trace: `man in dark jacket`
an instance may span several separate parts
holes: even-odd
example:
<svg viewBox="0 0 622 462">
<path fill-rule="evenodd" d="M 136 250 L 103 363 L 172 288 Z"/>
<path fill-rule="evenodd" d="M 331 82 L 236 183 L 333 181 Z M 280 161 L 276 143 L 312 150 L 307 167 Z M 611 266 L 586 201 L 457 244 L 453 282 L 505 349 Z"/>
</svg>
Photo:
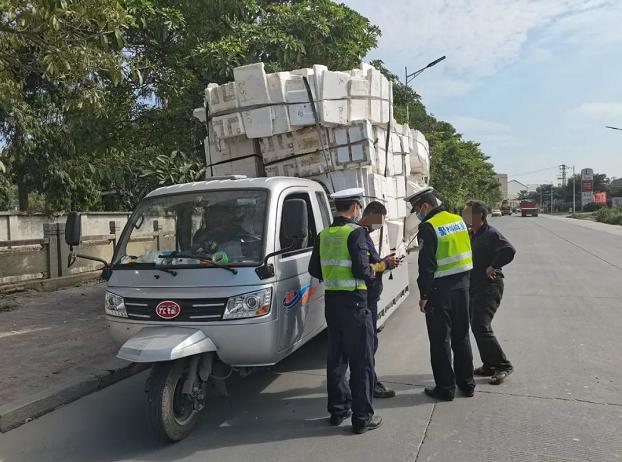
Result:
<svg viewBox="0 0 622 462">
<path fill-rule="evenodd" d="M 502 267 L 511 262 L 515 255 L 515 250 L 511 243 L 496 229 L 487 223 L 487 207 L 482 201 L 472 200 L 467 203 L 463 213 L 463 217 L 470 228 L 474 267 L 471 273 L 470 296 L 471 322 L 471 328 L 475 337 L 483 365 L 475 370 L 475 375 L 484 376 L 491 376 L 490 383 L 495 385 L 500 384 L 513 372 L 513 367 L 501 347 L 494 333 L 491 325 L 493 318 L 499 307 L 502 298 L 504 287 Z"/>
<path fill-rule="evenodd" d="M 374 332 L 374 353 L 376 353 L 378 348 L 377 319 L 378 321 L 378 304 L 383 288 L 382 277 L 384 272 L 398 267 L 399 261 L 393 254 L 381 259 L 377 250 L 371 237 L 371 232 L 382 232 L 382 229 L 387 211 L 386 207 L 381 203 L 377 201 L 372 201 L 366 206 L 361 219 L 358 224 L 364 227 L 368 246 L 370 263 L 375 272 L 375 280 L 368 285 L 368 306 L 372 313 Z M 385 386 L 375 375 L 374 398 L 391 398 L 395 396 L 395 391 Z"/>
</svg>

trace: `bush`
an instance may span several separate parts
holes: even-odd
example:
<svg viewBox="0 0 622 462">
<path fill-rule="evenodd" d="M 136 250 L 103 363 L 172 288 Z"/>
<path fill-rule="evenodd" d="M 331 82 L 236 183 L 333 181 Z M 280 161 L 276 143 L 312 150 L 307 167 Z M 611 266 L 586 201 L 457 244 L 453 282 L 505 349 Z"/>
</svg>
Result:
<svg viewBox="0 0 622 462">
<path fill-rule="evenodd" d="M 602 204 L 590 203 L 583 207 L 583 211 L 586 212 L 593 212 L 601 209 L 606 206 Z"/>
<path fill-rule="evenodd" d="M 618 208 L 601 208 L 596 214 L 596 221 L 609 224 L 622 225 L 622 209 Z"/>
</svg>

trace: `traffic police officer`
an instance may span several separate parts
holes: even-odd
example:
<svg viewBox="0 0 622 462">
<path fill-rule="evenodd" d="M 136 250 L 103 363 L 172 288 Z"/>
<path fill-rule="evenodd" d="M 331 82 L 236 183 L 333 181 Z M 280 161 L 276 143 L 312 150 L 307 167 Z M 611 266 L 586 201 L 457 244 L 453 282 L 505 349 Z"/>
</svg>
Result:
<svg viewBox="0 0 622 462">
<path fill-rule="evenodd" d="M 374 337 L 372 316 L 367 304 L 367 285 L 374 280 L 374 272 L 370 266 L 364 228 L 355 223 L 362 210 L 361 201 L 364 190 L 359 187 L 336 192 L 331 195 L 335 202 L 337 213 L 331 226 L 322 231 L 314 246 L 308 270 L 312 276 L 323 281 L 325 286 L 325 314 L 328 330 L 327 379 L 328 407 L 331 424 L 336 426 L 352 415 L 352 430 L 358 434 L 378 428 L 383 421 L 379 416 L 375 416 L 372 404 L 374 383 Z M 349 386 L 346 378 L 348 365 L 350 369 Z"/>
<path fill-rule="evenodd" d="M 468 229 L 461 217 L 445 211 L 433 193 L 433 188 L 426 188 L 407 198 L 420 222 L 418 235 L 419 247 L 418 265 L 419 269 L 418 285 L 420 292 L 420 310 L 425 313 L 430 346 L 432 368 L 436 386 L 424 389 L 426 394 L 436 399 L 450 401 L 454 399 L 456 385 L 464 395 L 470 397 L 474 395 L 473 359 L 469 336 L 469 277 L 473 264 Z"/>
</svg>

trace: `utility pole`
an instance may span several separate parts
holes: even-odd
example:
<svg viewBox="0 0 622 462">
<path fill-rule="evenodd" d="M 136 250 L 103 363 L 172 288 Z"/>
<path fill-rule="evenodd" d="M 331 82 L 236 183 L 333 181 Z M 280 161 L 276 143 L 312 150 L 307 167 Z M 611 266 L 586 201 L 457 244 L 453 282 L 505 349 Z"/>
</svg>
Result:
<svg viewBox="0 0 622 462">
<path fill-rule="evenodd" d="M 559 166 L 561 172 L 561 176 L 557 178 L 560 179 L 562 182 L 562 187 L 565 188 L 566 186 L 566 170 L 569 169 L 569 166 L 563 164 Z"/>
<path fill-rule="evenodd" d="M 446 59 L 446 56 L 443 56 L 431 62 L 424 67 L 410 74 L 408 73 L 408 69 L 409 68 L 405 67 L 405 78 L 404 83 L 407 87 L 411 81 L 427 69 L 433 66 Z M 409 107 L 407 104 L 406 109 L 406 113 L 407 123 L 409 123 Z"/>
<path fill-rule="evenodd" d="M 550 188 L 550 193 L 551 201 L 550 210 L 551 216 L 553 213 L 553 183 L 551 183 Z"/>
</svg>

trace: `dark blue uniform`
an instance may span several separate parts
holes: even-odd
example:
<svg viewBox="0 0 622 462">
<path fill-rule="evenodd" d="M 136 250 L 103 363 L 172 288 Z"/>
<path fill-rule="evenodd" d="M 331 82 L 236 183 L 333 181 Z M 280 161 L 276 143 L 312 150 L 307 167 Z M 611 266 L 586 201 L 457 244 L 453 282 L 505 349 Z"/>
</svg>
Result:
<svg viewBox="0 0 622 462">
<path fill-rule="evenodd" d="M 375 382 L 374 363 L 374 325 L 371 311 L 368 306 L 368 293 L 363 289 L 353 291 L 325 291 L 325 313 L 328 329 L 327 378 L 328 411 L 331 415 L 345 417 L 353 413 L 352 424 L 361 427 L 370 421 L 374 413 L 372 403 Z M 355 278 L 364 280 L 369 288 L 374 279 L 374 274 L 369 265 L 368 245 L 365 228 L 361 227 L 350 233 L 347 244 L 352 261 L 352 272 Z M 322 271 L 320 259 L 320 239 L 316 239 L 309 266 L 309 274 L 318 279 L 322 280 Z M 353 221 L 343 217 L 336 217 L 331 226 L 342 226 Z M 346 382 L 346 373 L 350 366 L 350 383 Z"/>
<path fill-rule="evenodd" d="M 378 348 L 377 321 L 378 319 L 378 303 L 383 289 L 382 278 L 383 273 L 376 273 L 374 281 L 368 284 L 368 307 L 372 314 L 374 330 L 374 353 L 376 353 Z M 369 257 L 370 263 L 378 263 L 382 261 L 381 257 L 376 249 L 370 234 L 370 229 L 365 228 L 366 239 L 369 251 Z M 377 377 L 375 376 L 374 384 L 377 381 Z"/>
</svg>

